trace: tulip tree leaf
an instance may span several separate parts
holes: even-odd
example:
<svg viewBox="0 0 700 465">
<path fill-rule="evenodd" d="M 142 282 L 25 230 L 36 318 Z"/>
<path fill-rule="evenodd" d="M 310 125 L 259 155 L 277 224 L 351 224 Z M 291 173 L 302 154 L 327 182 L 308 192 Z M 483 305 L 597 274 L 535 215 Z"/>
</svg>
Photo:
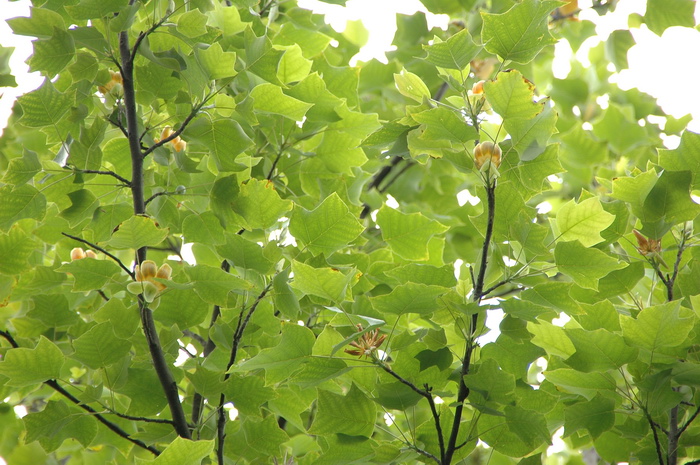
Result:
<svg viewBox="0 0 700 465">
<path fill-rule="evenodd" d="M 325 199 L 318 207 L 311 211 L 300 208 L 295 210 L 290 221 L 289 231 L 315 255 L 323 253 L 327 256 L 352 242 L 364 229 L 357 219 L 349 210 L 347 206 L 337 194 L 333 193 Z"/>
<path fill-rule="evenodd" d="M 432 236 L 445 232 L 448 228 L 436 221 L 428 218 L 419 213 L 405 214 L 385 206 L 379 210 L 377 217 L 377 223 L 382 232 L 382 236 L 394 253 L 407 260 L 427 260 L 429 256 L 427 244 Z"/>
<path fill-rule="evenodd" d="M 484 91 L 487 100 L 498 114 L 506 121 L 512 118 L 517 118 L 532 119 L 544 110 L 544 102 L 534 102 L 534 84 L 530 81 L 524 78 L 520 72 L 516 70 L 510 70 L 499 74 L 496 80 L 486 82 L 484 86 Z M 525 131 L 518 127 L 516 122 L 512 126 L 524 133 Z"/>
<path fill-rule="evenodd" d="M 73 344 L 75 352 L 72 356 L 84 364 L 94 369 L 106 367 L 118 361 L 129 353 L 131 346 L 129 341 L 116 337 L 111 322 L 103 322 L 93 327 L 75 340 Z"/>
<path fill-rule="evenodd" d="M 155 246 L 161 243 L 168 235 L 168 230 L 161 229 L 156 225 L 154 220 L 150 218 L 142 216 L 135 216 L 120 224 L 118 229 L 107 243 L 110 246 L 117 249 L 138 249 L 145 246 Z"/>
<path fill-rule="evenodd" d="M 3 360 L 0 364 L 0 374 L 8 378 L 5 384 L 9 386 L 26 386 L 40 383 L 52 379 L 59 378 L 65 358 L 60 349 L 42 335 L 34 349 L 22 348 L 14 348 L 7 351 Z"/>
<path fill-rule="evenodd" d="M 431 63 L 439 67 L 462 71 L 467 67 L 472 59 L 481 51 L 482 47 L 475 44 L 467 29 L 463 29 L 443 42 L 434 39 L 433 45 L 422 46 L 427 52 L 427 60 Z"/>
<path fill-rule="evenodd" d="M 560 5 L 560 2 L 543 0 L 524 0 L 506 12 L 500 14 L 482 13 L 483 22 L 482 35 L 482 40 L 487 50 L 498 55 L 504 60 L 510 60 L 524 64 L 532 61 L 545 46 L 554 44 L 556 40 L 550 35 L 548 27 L 548 20 L 550 12 Z"/>
<path fill-rule="evenodd" d="M 354 383 L 345 396 L 319 389 L 318 413 L 309 431 L 313 434 L 344 434 L 352 436 L 359 436 L 370 437 L 373 433 L 376 414 L 376 405 Z"/>
<path fill-rule="evenodd" d="M 643 312 L 640 312 L 636 319 L 630 317 L 622 316 L 620 321 L 625 339 L 630 344 L 653 351 L 661 348 L 676 347 L 682 344 L 695 323 L 695 319 L 686 312 L 682 311 L 679 300 L 668 303 L 645 308 Z"/>
<path fill-rule="evenodd" d="M 93 417 L 74 407 L 70 407 L 63 402 L 53 400 L 48 402 L 41 412 L 31 413 L 23 419 L 27 432 L 26 440 L 28 443 L 37 440 L 46 451 L 50 452 L 58 449 L 65 440 L 71 438 L 75 439 L 86 448 L 98 433 L 98 423 Z"/>
<path fill-rule="evenodd" d="M 571 241 L 578 240 L 584 247 L 589 247 L 603 241 L 602 235 L 598 234 L 612 224 L 615 218 L 613 215 L 605 211 L 597 198 L 589 198 L 577 204 L 572 200 L 561 207 L 557 214 L 557 228 L 558 226 L 561 241 Z"/>
<path fill-rule="evenodd" d="M 598 280 L 611 272 L 625 267 L 625 264 L 597 249 L 587 248 L 577 240 L 570 242 L 560 242 L 556 245 L 555 252 L 555 261 L 559 270 L 570 277 L 580 286 L 585 288 L 598 290 Z"/>
</svg>

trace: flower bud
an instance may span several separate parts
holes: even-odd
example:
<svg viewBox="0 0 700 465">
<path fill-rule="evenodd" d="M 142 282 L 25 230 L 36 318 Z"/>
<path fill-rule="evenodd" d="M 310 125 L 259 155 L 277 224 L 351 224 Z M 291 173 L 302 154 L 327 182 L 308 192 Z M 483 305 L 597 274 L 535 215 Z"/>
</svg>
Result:
<svg viewBox="0 0 700 465">
<path fill-rule="evenodd" d="M 474 148 L 474 159 L 476 168 L 479 169 L 488 161 L 496 168 L 500 167 L 502 151 L 499 146 L 490 141 L 483 141 Z"/>
<path fill-rule="evenodd" d="M 186 148 L 187 143 L 183 140 L 178 137 L 177 137 L 171 141 L 172 144 L 174 149 L 178 152 L 183 152 Z"/>
<path fill-rule="evenodd" d="M 96 253 L 95 252 L 91 250 L 87 250 L 85 253 L 85 255 L 87 258 L 91 258 L 96 259 L 97 257 Z"/>
<path fill-rule="evenodd" d="M 136 275 L 137 281 L 143 281 L 148 280 L 156 276 L 157 272 L 157 266 L 155 262 L 151 260 L 145 260 L 141 265 L 137 265 L 136 271 Z"/>
<path fill-rule="evenodd" d="M 169 126 L 165 126 L 162 131 L 160 139 L 162 140 L 170 136 L 173 132 L 171 127 Z"/>
<path fill-rule="evenodd" d="M 170 265 L 166 263 L 161 266 L 158 270 L 156 276 L 157 278 L 166 279 L 170 279 L 172 273 L 172 269 Z"/>
<path fill-rule="evenodd" d="M 484 90 L 484 85 L 486 81 L 484 80 L 480 80 L 473 85 L 472 90 L 472 94 L 476 95 L 479 94 L 483 94 Z"/>
<path fill-rule="evenodd" d="M 83 249 L 79 247 L 72 249 L 70 253 L 71 260 L 77 260 L 82 259 L 86 257 L 86 255 Z"/>
</svg>

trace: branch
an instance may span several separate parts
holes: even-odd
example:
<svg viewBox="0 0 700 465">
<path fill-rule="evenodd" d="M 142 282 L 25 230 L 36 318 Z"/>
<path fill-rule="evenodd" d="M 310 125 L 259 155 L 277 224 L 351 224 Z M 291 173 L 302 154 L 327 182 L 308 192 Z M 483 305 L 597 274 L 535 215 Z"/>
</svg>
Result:
<svg viewBox="0 0 700 465">
<path fill-rule="evenodd" d="M 130 187 L 131 183 L 130 181 L 116 173 L 112 171 L 106 170 L 89 170 L 74 168 L 72 168 L 74 171 L 87 174 L 91 174 L 106 175 L 111 176 L 115 178 L 120 181 L 128 187 Z"/>
<path fill-rule="evenodd" d="M 654 439 L 655 447 L 657 453 L 657 457 L 660 465 L 665 465 L 662 452 L 661 446 L 654 422 L 648 412 L 644 408 L 643 410 L 646 418 L 651 427 Z"/>
<path fill-rule="evenodd" d="M 136 51 L 140 42 L 148 34 L 141 34 L 132 54 L 129 44 L 129 36 L 128 31 L 122 31 L 119 35 L 119 46 L 122 74 L 124 98 L 124 107 L 126 116 L 128 140 L 132 166 L 131 187 L 134 215 L 145 214 L 143 160 L 138 131 L 137 108 L 134 83 L 134 60 Z M 163 352 L 152 313 L 141 294 L 138 298 L 140 316 L 143 330 L 154 367 L 167 400 L 176 432 L 180 436 L 187 439 L 191 438 L 190 430 L 181 403 L 177 386 Z M 143 263 L 146 259 L 147 251 L 146 247 L 141 247 L 136 252 L 136 263 Z M 150 29 L 149 33 L 156 28 L 159 23 Z"/>
<path fill-rule="evenodd" d="M 478 313 L 473 313 L 470 331 L 470 337 L 466 342 L 465 352 L 460 373 L 458 397 L 451 432 L 443 465 L 449 465 L 456 450 L 456 444 L 460 427 L 464 404 L 469 394 L 469 389 L 464 382 L 464 377 L 469 373 L 474 347 L 473 337 L 476 331 L 478 320 Z M 476 280 L 473 292 L 473 300 L 478 303 L 485 294 L 483 290 L 488 261 L 489 249 L 493 231 L 495 216 L 495 194 L 496 184 L 494 180 L 486 185 L 488 217 L 486 231 L 482 247 L 480 268 Z"/>
<path fill-rule="evenodd" d="M 407 386 L 415 392 L 423 397 L 428 398 L 432 397 L 428 390 L 422 390 L 409 381 L 402 377 L 394 371 L 383 362 L 381 360 L 377 360 L 377 365 L 381 368 L 386 372 L 395 378 L 399 381 Z"/>
<path fill-rule="evenodd" d="M 64 232 L 60 233 L 67 237 L 87 245 L 111 258 L 113 260 L 133 279 L 135 279 L 134 273 L 127 267 L 123 263 L 120 259 L 95 244 L 83 239 Z"/>
<path fill-rule="evenodd" d="M 269 283 L 258 296 L 251 306 L 248 312 L 242 321 L 239 319 L 238 327 L 234 333 L 232 347 L 229 360 L 227 364 L 224 381 L 228 380 L 230 376 L 229 370 L 235 362 L 237 356 L 237 352 L 244 332 L 251 318 L 257 307 L 272 287 L 273 279 Z M 219 405 L 217 411 L 217 437 L 218 441 L 217 448 L 217 457 L 219 465 L 224 465 L 224 457 L 223 453 L 224 449 L 225 434 L 226 416 L 224 409 L 224 404 L 226 403 L 225 394 L 221 393 L 219 401 Z M 242 318 L 244 311 L 241 311 Z"/>
<path fill-rule="evenodd" d="M 680 437 L 690 425 L 698 416 L 700 413 L 700 407 L 698 407 L 694 413 L 678 431 L 677 435 Z"/>
<path fill-rule="evenodd" d="M 59 385 L 56 380 L 48 380 L 43 383 L 61 394 L 79 407 L 88 412 L 108 428 L 124 439 L 140 447 L 149 451 L 157 456 L 161 453 L 157 448 L 150 446 L 139 440 L 133 438 L 126 432 L 118 426 L 105 418 L 90 406 L 83 403 Z M 13 348 L 19 348 L 19 345 L 9 332 L 0 330 L 0 336 L 7 340 Z"/>
<path fill-rule="evenodd" d="M 169 135 L 169 136 L 157 142 L 153 145 L 145 150 L 141 153 L 141 157 L 144 158 L 158 148 L 180 136 L 183 133 L 187 126 L 192 120 L 199 112 L 206 102 L 208 101 L 209 97 L 207 97 L 199 104 L 194 106 L 190 113 L 180 125 L 180 127 Z"/>
</svg>

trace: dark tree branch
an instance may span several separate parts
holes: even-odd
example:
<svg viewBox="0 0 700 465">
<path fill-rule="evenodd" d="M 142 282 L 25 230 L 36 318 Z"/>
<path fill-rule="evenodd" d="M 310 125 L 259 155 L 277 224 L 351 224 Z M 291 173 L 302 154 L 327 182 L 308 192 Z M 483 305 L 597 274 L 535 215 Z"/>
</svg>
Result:
<svg viewBox="0 0 700 465">
<path fill-rule="evenodd" d="M 126 116 L 128 139 L 132 165 L 131 190 L 135 216 L 145 214 L 143 164 L 143 157 L 138 132 L 137 107 L 134 84 L 134 62 L 139 43 L 148 35 L 142 33 L 136 43 L 132 54 L 130 48 L 128 31 L 124 31 L 119 34 L 119 46 L 124 96 L 124 107 Z M 180 401 L 178 389 L 162 349 L 152 313 L 141 294 L 138 299 L 139 303 L 139 311 L 143 330 L 155 369 L 167 400 L 176 432 L 180 436 L 187 439 L 191 438 L 190 430 Z M 145 262 L 147 251 L 146 246 L 136 250 L 136 262 L 141 263 Z M 149 32 L 155 31 L 156 24 Z"/>
<path fill-rule="evenodd" d="M 266 286 L 253 303 L 244 318 L 245 309 L 242 310 L 238 325 L 233 337 L 232 347 L 229 360 L 227 364 L 224 380 L 228 380 L 230 376 L 229 370 L 235 362 L 242 337 L 247 325 L 260 302 L 262 301 L 271 288 L 273 280 Z M 219 465 L 224 465 L 224 449 L 225 435 L 226 415 L 224 408 L 226 401 L 225 395 L 222 393 L 219 400 L 219 405 L 217 411 L 217 437 L 218 441 L 217 448 L 217 457 Z"/>
<path fill-rule="evenodd" d="M 698 416 L 700 413 L 700 407 L 698 407 L 688 420 L 685 423 L 678 431 L 678 436 L 680 437 L 690 425 Z"/>
<path fill-rule="evenodd" d="M 121 262 L 121 260 L 109 252 L 93 243 L 86 240 L 70 234 L 63 232 L 61 234 L 76 241 L 83 243 L 100 252 L 111 258 L 113 260 L 133 279 L 135 279 L 135 276 L 133 272 Z"/>
<path fill-rule="evenodd" d="M 657 453 L 657 457 L 659 461 L 659 465 L 666 465 L 663 459 L 663 455 L 661 446 L 656 427 L 653 420 L 648 412 L 644 408 L 643 410 L 646 418 L 652 430 L 653 435 L 654 439 L 655 447 Z"/>
<path fill-rule="evenodd" d="M 75 168 L 71 168 L 75 171 L 80 173 L 91 174 L 106 175 L 111 176 L 120 181 L 129 188 L 131 183 L 131 182 L 125 178 L 116 173 L 112 171 L 106 170 L 88 170 Z"/>
<path fill-rule="evenodd" d="M 469 389 L 464 382 L 464 378 L 469 372 L 475 344 L 473 339 L 478 325 L 478 313 L 474 313 L 472 317 L 469 337 L 466 342 L 465 352 L 460 372 L 458 398 L 449 440 L 447 446 L 446 455 L 442 465 L 450 465 L 455 451 L 458 436 L 461 424 L 461 420 L 465 401 L 469 395 Z M 485 294 L 483 291 L 491 239 L 493 234 L 496 201 L 495 197 L 496 181 L 489 181 L 486 186 L 488 216 L 485 236 L 484 241 L 482 246 L 480 268 L 476 278 L 473 294 L 473 300 L 479 303 Z"/>
<path fill-rule="evenodd" d="M 150 446 L 139 440 L 131 437 L 128 433 L 115 424 L 108 420 L 94 409 L 88 405 L 83 403 L 59 385 L 56 380 L 48 380 L 43 383 L 61 394 L 82 409 L 88 412 L 101 423 L 121 437 L 137 446 L 147 450 L 157 456 L 161 453 L 157 448 Z M 0 330 L 0 336 L 4 338 L 14 348 L 19 348 L 19 345 L 14 338 L 9 332 Z"/>
</svg>

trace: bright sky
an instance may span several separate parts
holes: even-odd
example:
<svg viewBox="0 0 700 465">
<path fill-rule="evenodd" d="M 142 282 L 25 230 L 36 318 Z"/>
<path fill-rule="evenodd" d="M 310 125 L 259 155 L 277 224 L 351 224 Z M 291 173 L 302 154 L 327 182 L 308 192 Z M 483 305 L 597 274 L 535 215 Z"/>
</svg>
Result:
<svg viewBox="0 0 700 465">
<path fill-rule="evenodd" d="M 697 77 L 700 73 L 700 63 L 689 55 L 690 50 L 700 50 L 700 31 L 688 28 L 676 27 L 667 29 L 662 37 L 658 37 L 643 26 L 631 31 L 637 43 L 628 53 L 629 69 L 612 76 L 622 89 L 635 87 L 657 98 L 658 102 L 665 112 L 675 117 L 680 117 L 690 113 L 694 113 L 694 120 L 688 128 L 700 133 L 700 87 L 697 83 Z M 338 30 L 344 29 L 346 20 L 356 20 L 361 19 L 370 32 L 370 41 L 355 59 L 365 61 L 375 57 L 385 62 L 384 52 L 392 49 L 391 43 L 395 30 L 395 13 L 410 14 L 417 10 L 426 11 L 419 0 L 348 0 L 346 7 L 324 3 L 318 0 L 298 0 L 299 5 L 326 14 L 327 21 Z M 13 36 L 4 20 L 18 16 L 29 16 L 29 0 L 14 1 L 0 0 L 0 45 L 18 47 L 10 63 L 19 84 L 18 88 L 5 88 L 0 91 L 0 128 L 5 126 L 12 104 L 17 96 L 37 88 L 43 80 L 37 73 L 29 74 L 27 66 L 24 62 L 31 53 L 31 37 Z M 580 0 L 580 18 L 592 20 L 597 23 L 598 36 L 587 40 L 576 56 L 585 63 L 588 50 L 609 35 L 614 29 L 627 29 L 627 19 L 630 13 L 644 14 L 645 2 L 640 0 L 620 0 L 614 13 L 600 17 L 589 8 L 592 0 Z M 567 76 L 571 50 L 563 40 L 556 50 L 554 73 L 559 79 Z M 429 26 L 446 27 L 448 16 L 427 14 Z M 696 10 L 696 18 L 700 17 L 700 2 Z"/>
</svg>

